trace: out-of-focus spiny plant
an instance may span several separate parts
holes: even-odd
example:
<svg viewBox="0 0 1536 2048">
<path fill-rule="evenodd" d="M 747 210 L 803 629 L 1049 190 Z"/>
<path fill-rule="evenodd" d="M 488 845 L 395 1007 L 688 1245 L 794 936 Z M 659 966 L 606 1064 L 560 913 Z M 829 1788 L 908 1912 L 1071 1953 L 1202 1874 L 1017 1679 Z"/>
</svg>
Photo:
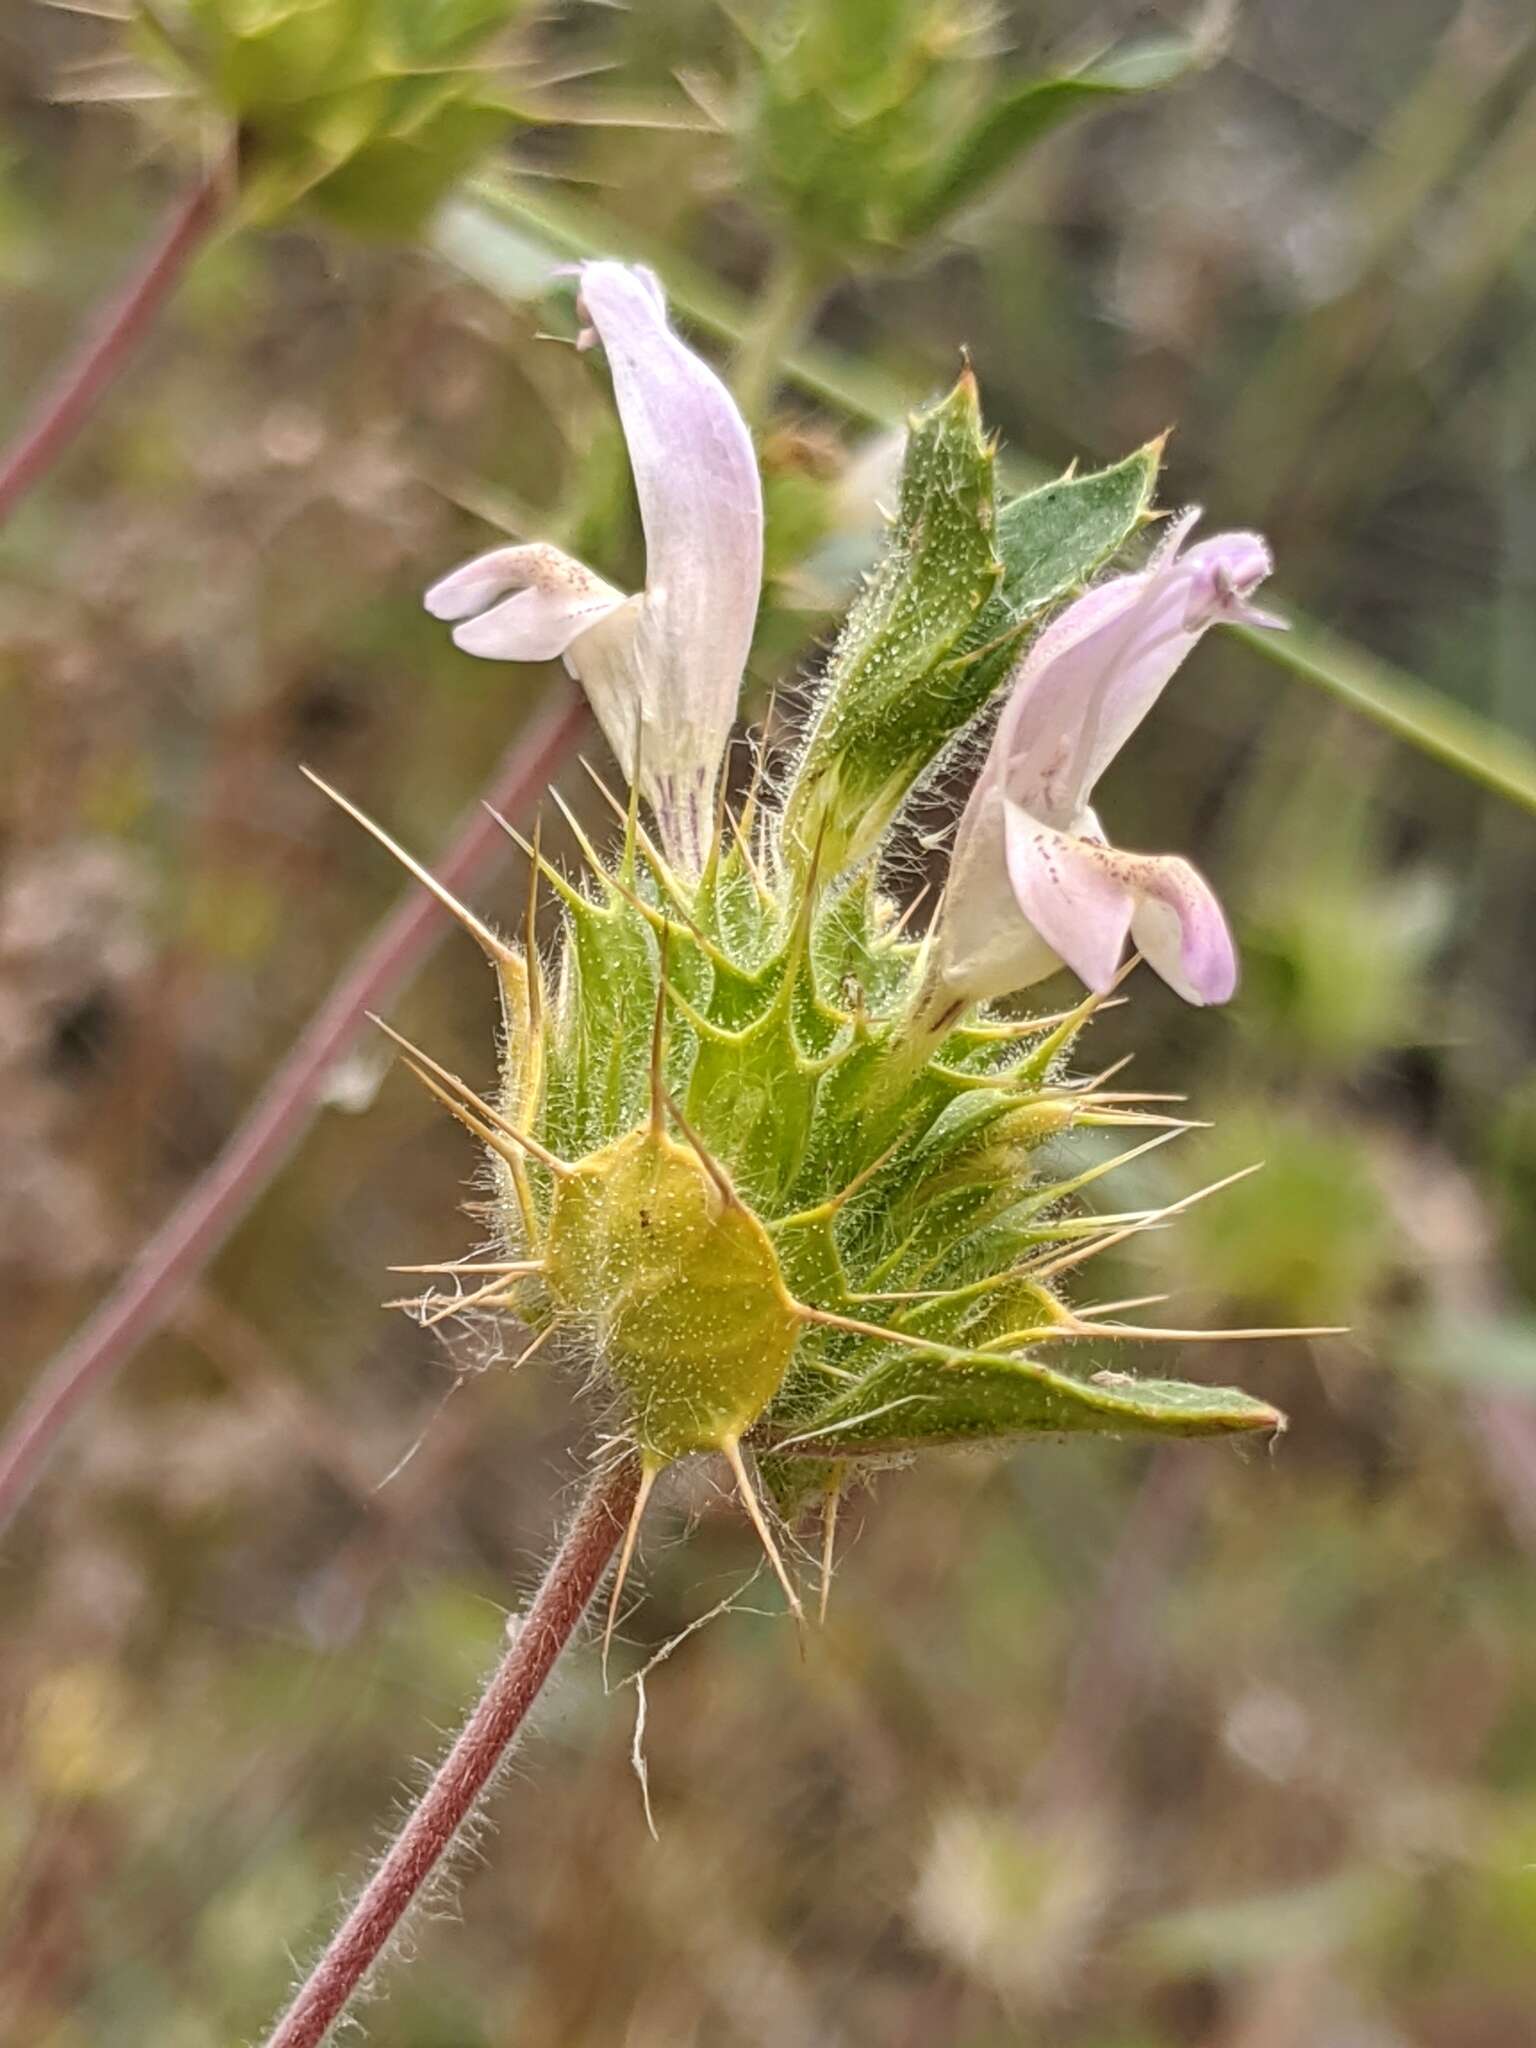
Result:
<svg viewBox="0 0 1536 2048">
<path fill-rule="evenodd" d="M 499 39 L 519 21 L 522 0 L 214 0 L 138 0 L 132 21 L 139 54 L 177 88 L 178 102 L 228 120 L 238 140 L 238 189 L 243 218 L 266 223 L 298 208 L 360 233 L 412 233 L 466 171 L 528 111 L 513 99 L 494 62 Z"/>
<path fill-rule="evenodd" d="M 548 544 L 502 547 L 449 574 L 426 598 L 469 653 L 510 662 L 562 658 L 582 683 L 629 785 L 609 856 L 581 836 L 589 874 L 575 885 L 528 849 L 564 906 L 559 960 L 510 942 L 461 909 L 500 978 L 503 1070 L 491 1101 L 412 1046 L 403 1053 L 415 1073 L 490 1150 L 496 1177 L 494 1251 L 439 1267 L 453 1285 L 424 1304 L 428 1317 L 508 1313 L 590 1364 L 606 1425 L 604 1456 L 637 1458 L 642 1472 L 625 1557 L 656 1475 L 690 1453 L 722 1453 L 794 1609 L 800 1607 L 747 1462 L 782 1512 L 836 1500 L 854 1475 L 929 1445 L 1084 1431 L 1202 1435 L 1277 1428 L 1275 1409 L 1236 1391 L 1049 1363 L 1057 1348 L 1086 1339 L 1200 1334 L 1138 1330 L 1064 1299 L 1064 1276 L 1157 1216 L 1081 1214 L 1072 1200 L 1100 1171 L 1037 1171 L 1042 1148 L 1075 1127 L 1169 1124 L 1142 1099 L 1066 1071 L 1077 1034 L 1120 977 L 1127 938 L 1190 1003 L 1224 1002 L 1236 982 L 1235 952 L 1212 890 L 1186 861 L 1113 849 L 1089 806 L 1094 785 L 1206 628 L 1228 619 L 1275 625 L 1251 603 L 1270 561 L 1258 537 L 1232 533 L 1187 546 L 1193 512 L 1173 523 L 1144 568 L 1082 588 L 1150 523 L 1159 445 L 1093 475 L 1072 475 L 999 506 L 972 374 L 913 422 L 889 544 L 837 643 L 806 737 L 783 773 L 761 756 L 739 813 L 726 802 L 723 773 L 762 577 L 761 499 L 752 442 L 725 387 L 670 329 L 660 288 L 649 272 L 600 261 L 581 271 L 582 343 L 601 342 L 613 379 L 646 535 L 646 587 L 629 596 Z M 1011 681 L 1007 702 L 958 827 L 947 884 L 924 938 L 915 938 L 880 883 L 907 799 Z M 1067 1014 L 1019 1023 L 977 1008 L 1054 974 L 1066 962 L 1089 988 Z"/>
<path fill-rule="evenodd" d="M 979 195 L 1039 138 L 1076 113 L 1113 99 L 1170 84 L 1203 59 L 1199 42 L 1179 33 L 1145 37 L 997 88 L 1000 23 L 995 9 L 966 0 L 786 0 L 759 23 L 736 16 L 755 53 L 755 75 L 741 121 L 751 190 L 763 194 L 787 222 L 791 238 L 815 264 L 832 268 L 883 261 L 904 253 Z"/>
<path fill-rule="evenodd" d="M 1209 37 L 1163 32 L 1010 76 L 1000 73 L 1001 23 L 994 9 L 964 0 L 782 0 L 760 16 L 734 15 L 750 54 L 741 90 L 721 103 L 744 190 L 771 220 L 774 250 L 758 316 L 746 336 L 733 382 L 749 422 L 761 417 L 787 347 L 824 295 L 845 277 L 895 261 L 908 262 L 1051 131 L 1081 113 L 1176 82 L 1212 56 Z"/>
</svg>

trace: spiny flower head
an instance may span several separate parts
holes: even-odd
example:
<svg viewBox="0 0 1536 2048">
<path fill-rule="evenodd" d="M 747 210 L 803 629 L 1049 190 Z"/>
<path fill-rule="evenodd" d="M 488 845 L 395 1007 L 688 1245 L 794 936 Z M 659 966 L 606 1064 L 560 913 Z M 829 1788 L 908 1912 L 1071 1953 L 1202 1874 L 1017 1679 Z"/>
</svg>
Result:
<svg viewBox="0 0 1536 2048">
<path fill-rule="evenodd" d="M 493 551 L 434 584 L 426 602 L 471 653 L 516 662 L 562 656 L 587 691 L 630 789 L 613 797 L 615 851 L 605 856 L 574 824 L 588 872 L 575 882 L 526 849 L 564 910 L 557 957 L 540 958 L 530 909 L 521 946 L 461 910 L 499 975 L 504 1023 L 499 1082 L 486 1096 L 401 1040 L 407 1064 L 489 1150 L 496 1178 L 496 1255 L 449 1262 L 429 1318 L 515 1315 L 540 1342 L 561 1331 L 596 1369 L 614 1441 L 642 1464 L 641 1504 L 666 1464 L 696 1452 L 722 1453 L 796 1612 L 800 1609 L 760 1492 L 785 1514 L 820 1499 L 829 1518 L 851 1477 L 923 1447 L 1046 1432 L 1216 1434 L 1280 1428 L 1275 1409 L 1241 1392 L 1104 1370 L 1078 1347 L 1135 1337 L 1182 1343 L 1215 1333 L 1137 1328 L 1067 1302 L 1067 1276 L 1172 1211 L 1088 1213 L 1077 1199 L 1120 1160 L 1073 1168 L 1056 1145 L 1072 1129 L 1153 1128 L 1123 1159 L 1164 1142 L 1183 1126 L 1145 1098 L 1067 1073 L 1073 1043 L 1118 979 L 1127 932 L 1182 995 L 1221 1002 L 1235 978 L 1227 929 L 1207 884 L 1182 860 L 1112 850 L 1087 804 L 1098 778 L 1204 631 L 1227 618 L 1266 623 L 1250 602 L 1270 563 L 1256 537 L 1227 534 L 1185 550 L 1186 517 L 1144 570 L 1090 583 L 1149 520 L 1159 446 L 1094 475 L 1068 477 L 1000 505 L 972 376 L 913 422 L 889 544 L 835 647 L 809 729 L 775 789 L 762 757 L 739 815 L 725 798 L 723 768 L 761 580 L 761 502 L 749 437 L 724 386 L 673 332 L 653 276 L 606 261 L 581 269 L 580 305 L 611 366 L 646 532 L 646 587 L 629 596 L 543 542 Z M 1006 705 L 966 807 L 940 908 L 920 938 L 881 887 L 881 865 L 912 789 L 982 721 L 995 695 Z M 1062 1014 L 1014 1022 L 979 1009 L 1067 963 L 1090 990 Z"/>
</svg>

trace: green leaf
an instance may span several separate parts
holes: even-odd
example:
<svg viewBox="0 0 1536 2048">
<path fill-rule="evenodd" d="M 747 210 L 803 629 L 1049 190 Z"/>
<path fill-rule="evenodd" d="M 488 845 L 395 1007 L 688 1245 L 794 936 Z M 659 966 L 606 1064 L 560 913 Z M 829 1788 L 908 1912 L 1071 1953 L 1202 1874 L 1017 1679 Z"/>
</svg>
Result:
<svg viewBox="0 0 1536 2048">
<path fill-rule="evenodd" d="M 1139 1380 L 1118 1372 L 1083 1381 L 1029 1359 L 984 1353 L 952 1353 L 952 1360 L 909 1349 L 867 1374 L 857 1385 L 771 1446 L 776 1456 L 797 1452 L 816 1458 L 895 1455 L 930 1446 L 1005 1439 L 1021 1435 L 1079 1433 L 1192 1437 L 1284 1430 L 1286 1418 L 1271 1405 L 1238 1390 L 1173 1381 Z"/>
<path fill-rule="evenodd" d="M 649 1023 L 654 1010 L 657 970 L 654 945 L 642 915 L 614 892 L 607 903 L 596 903 L 571 891 L 566 894 L 566 984 L 560 998 L 576 1029 L 546 1035 L 547 1060 L 541 1135 L 562 1156 L 577 1157 L 604 1142 L 644 1112 Z"/>
<path fill-rule="evenodd" d="M 180 90 L 200 90 L 239 126 L 241 138 L 241 216 L 263 224 L 304 205 L 357 232 L 402 235 L 416 231 L 475 161 L 484 157 L 521 114 L 486 88 L 483 46 L 513 22 L 522 0 L 300 0 L 189 0 L 186 39 L 152 28 L 138 39 L 152 62 L 174 73 Z"/>
<path fill-rule="evenodd" d="M 743 109 L 741 144 L 751 189 L 784 216 L 798 248 L 839 271 L 864 260 L 886 261 L 900 248 L 904 220 L 921 194 L 929 171 L 984 86 L 980 36 L 947 0 L 782 0 L 754 45 L 756 77 Z"/>
<path fill-rule="evenodd" d="M 1399 738 L 1470 779 L 1530 811 L 1536 811 L 1536 747 L 1520 733 L 1500 725 L 1376 655 L 1311 622 L 1287 606 L 1290 630 L 1280 634 L 1240 626 L 1229 629 L 1258 655 L 1321 688 Z"/>
<path fill-rule="evenodd" d="M 468 166 L 495 146 L 517 119 L 507 106 L 460 97 L 439 108 L 430 119 L 413 121 L 408 131 L 379 135 L 317 184 L 312 201 L 315 212 L 356 234 L 400 237 L 412 233 L 430 214 Z"/>
<path fill-rule="evenodd" d="M 966 720 L 981 709 L 1017 661 L 1030 631 L 1056 602 L 1076 592 L 1128 542 L 1149 517 L 1164 442 L 1161 436 L 1115 466 L 1082 477 L 1067 476 L 1013 498 L 998 513 L 996 546 L 1004 567 L 1000 587 L 963 637 L 959 657 L 971 666 L 969 677 L 954 676 L 951 695 L 956 706 L 967 706 Z"/>
<path fill-rule="evenodd" d="M 947 155 L 931 183 L 906 213 L 902 229 L 908 238 L 926 234 L 971 198 L 1046 134 L 1076 114 L 1118 99 L 1171 85 L 1199 66 L 1205 54 L 1189 38 L 1168 34 L 1127 45 L 1067 76 L 1028 80 L 993 100 Z"/>
<path fill-rule="evenodd" d="M 1148 516 L 1156 484 L 1164 442 L 1161 437 L 1114 466 L 1083 476 L 1068 476 L 1013 498 L 998 512 L 997 547 L 1005 568 L 1000 595 L 1016 617 L 1033 614 L 1076 588 L 1119 551 Z"/>
<path fill-rule="evenodd" d="M 987 528 L 985 497 L 957 507 L 933 500 L 946 486 L 945 439 L 967 413 L 952 397 L 913 426 L 896 532 L 872 584 L 851 617 L 831 663 L 826 697 L 806 748 L 790 801 L 790 830 L 807 849 L 821 833 L 823 863 L 833 872 L 856 861 L 876 842 L 915 783 L 982 709 L 1013 666 L 1031 629 L 1055 602 L 1082 586 L 1146 522 L 1159 468 L 1161 439 L 1102 472 L 1060 479 L 1011 500 Z M 972 603 L 986 550 L 996 586 L 979 606 Z M 987 461 L 977 421 L 972 429 L 972 447 Z"/>
<path fill-rule="evenodd" d="M 1260 1972 L 1277 1965 L 1292 1969 L 1302 1960 L 1344 1951 L 1352 1956 L 1395 1906 L 1412 1880 L 1401 1870 L 1349 1867 L 1308 1883 L 1190 1906 L 1155 1917 L 1134 1932 L 1130 1947 L 1138 1960 L 1169 1970 L 1219 1974 Z"/>
<path fill-rule="evenodd" d="M 967 368 L 947 398 L 913 419 L 903 469 L 899 509 L 887 549 L 866 591 L 854 606 L 830 663 L 825 692 L 785 808 L 788 834 L 806 854 L 818 848 L 824 873 L 838 874 L 875 846 L 915 780 L 973 713 L 968 691 L 934 679 L 941 663 L 996 590 L 1004 570 L 994 548 L 993 449 L 982 435 L 975 379 Z"/>
</svg>

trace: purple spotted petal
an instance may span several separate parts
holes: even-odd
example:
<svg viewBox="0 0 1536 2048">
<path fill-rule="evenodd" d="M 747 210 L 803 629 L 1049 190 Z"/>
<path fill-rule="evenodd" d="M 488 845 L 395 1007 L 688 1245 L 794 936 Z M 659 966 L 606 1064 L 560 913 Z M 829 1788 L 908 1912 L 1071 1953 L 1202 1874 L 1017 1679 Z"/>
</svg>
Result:
<svg viewBox="0 0 1536 2048">
<path fill-rule="evenodd" d="M 625 602 L 624 596 L 580 563 L 544 543 L 496 549 L 467 563 L 432 587 L 423 599 L 427 610 L 439 619 L 466 621 L 455 628 L 454 641 L 465 651 L 484 658 L 514 661 L 542 661 L 565 655 L 574 640 Z"/>
<path fill-rule="evenodd" d="M 1132 920 L 1132 940 L 1149 965 L 1186 1001 L 1197 1006 L 1226 1003 L 1235 992 L 1238 979 L 1237 952 L 1223 912 L 1209 884 L 1187 861 L 1170 856 L 1155 859 L 1141 856 L 1140 900 Z"/>
<path fill-rule="evenodd" d="M 1029 987 L 1061 970 L 1061 957 L 1020 914 L 1008 873 L 1005 843 L 1005 802 L 998 789 L 977 787 L 956 836 L 944 898 L 934 929 L 931 967 L 935 982 L 945 991 L 940 1007 L 994 999 Z"/>
<path fill-rule="evenodd" d="M 1136 901 L 1122 876 L 1101 857 L 1109 851 L 1046 826 L 1012 803 L 1005 804 L 1007 871 L 1019 912 L 1050 948 L 1093 992 L 1104 993 L 1111 987 L 1123 957 Z"/>
<path fill-rule="evenodd" d="M 1194 1005 L 1223 1003 L 1233 995 L 1237 980 L 1236 953 L 1224 915 L 1210 886 L 1190 864 L 1179 857 L 1136 854 L 1050 829 L 1011 803 L 1006 806 L 1006 859 L 1016 902 L 1026 921 L 1090 989 L 1103 994 L 1113 983 L 1129 934 L 1151 967 L 1181 996 Z"/>
</svg>

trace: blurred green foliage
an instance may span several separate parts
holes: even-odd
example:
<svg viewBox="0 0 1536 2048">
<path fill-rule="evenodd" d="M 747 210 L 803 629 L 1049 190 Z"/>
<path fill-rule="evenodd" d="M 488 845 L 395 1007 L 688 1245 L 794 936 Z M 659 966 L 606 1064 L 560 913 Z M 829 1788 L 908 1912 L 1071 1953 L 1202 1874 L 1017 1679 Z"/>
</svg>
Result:
<svg viewBox="0 0 1536 2048">
<path fill-rule="evenodd" d="M 1230 1014 L 1195 1017 L 1134 980 L 1093 1046 L 1214 1124 L 1127 1169 L 1116 1204 L 1164 1199 L 1265 1159 L 1095 1281 L 1105 1299 L 1175 1288 L 1179 1324 L 1292 1314 L 1350 1324 L 1339 1344 L 1181 1352 L 1179 1371 L 1253 1384 L 1294 1418 L 1274 1456 L 1087 1446 L 931 1461 L 849 1514 L 829 1627 L 802 1666 L 777 1619 L 723 1615 L 650 1676 L 645 1748 L 661 1841 L 649 1840 L 631 1767 L 632 1710 L 578 1653 L 506 1785 L 456 1916 L 427 1916 L 367 2026 L 380 2048 L 945 2041 L 967 2048 L 1244 2048 L 1297 2041 L 1506 2048 L 1536 2008 L 1536 1648 L 1530 1626 L 1536 967 L 1520 937 L 1535 873 L 1528 820 L 1234 645 L 1205 648 L 1103 791 L 1119 840 L 1190 850 L 1235 905 L 1248 976 Z M 564 537 L 619 575 L 639 549 L 604 395 L 531 296 L 493 296 L 432 259 L 289 230 L 213 250 L 91 434 L 5 534 L 0 693 L 11 739 L 0 785 L 0 1218 L 14 1397 L 208 1159 L 394 888 L 380 862 L 323 814 L 293 770 L 307 759 L 429 855 L 525 713 L 536 684 L 462 659 L 420 624 L 416 592 L 503 523 Z M 466 1152 L 364 1052 L 332 1077 L 333 1108 L 165 1336 L 91 1415 L 10 1541 L 3 1584 L 0 2034 L 44 2048 L 213 2048 L 254 2035 L 415 1773 L 496 1652 L 573 1480 L 570 1386 L 467 1330 L 444 1352 L 377 1308 L 387 1264 L 463 1251 Z M 1228 56 L 1182 86 L 1064 129 L 915 249 L 863 215 L 819 317 L 867 389 L 944 389 L 969 343 L 1008 446 L 1051 475 L 1082 447 L 1103 465 L 1175 422 L 1164 491 L 1271 533 L 1287 595 L 1465 708 L 1530 741 L 1530 342 L 1536 65 L 1523 8 L 1426 0 L 1348 11 L 1311 1 L 1247 9 Z M 516 41 L 586 119 L 519 152 L 626 247 L 651 238 L 679 278 L 756 280 L 813 204 L 746 171 L 738 120 L 763 98 L 759 46 L 698 0 L 523 19 Z M 7 405 L 16 413 L 165 197 L 121 114 L 64 90 L 109 30 L 38 7 L 0 41 L 9 151 L 0 194 Z M 893 497 L 888 442 L 856 440 L 831 398 L 783 398 L 764 429 L 776 566 L 754 689 L 808 670 Z M 752 1545 L 700 1473 L 649 1542 L 635 1641 L 657 1648 L 751 1573 Z M 983 99 L 1070 68 L 1081 9 L 1043 3 L 1002 17 L 998 51 L 944 50 L 957 143 Z M 398 1016 L 473 1080 L 493 1073 L 483 968 L 447 953 Z M 616 126 L 621 91 L 675 119 Z M 513 923 L 522 885 L 510 876 L 481 900 Z M 1112 5 L 1095 18 L 1111 48 L 1138 25 Z M 531 236 L 518 251 L 528 295 L 549 255 Z M 681 119 L 677 71 L 716 118 Z"/>
<path fill-rule="evenodd" d="M 489 46 L 517 20 L 522 0 L 176 0 L 160 7 L 138 0 L 138 44 L 152 63 L 192 97 L 199 114 L 223 113 L 238 134 L 241 213 L 251 223 L 271 222 L 298 207 L 356 233 L 407 236 L 417 229 L 462 175 L 487 153 L 513 122 L 514 106 L 486 63 Z"/>
<path fill-rule="evenodd" d="M 744 127 L 744 169 L 753 193 L 781 209 L 799 246 L 818 268 L 829 270 L 899 257 L 1003 175 L 1030 146 L 1074 114 L 1113 98 L 1171 85 L 1192 69 L 1201 55 L 1193 40 L 1169 35 L 1134 42 L 1058 74 L 1032 75 L 994 91 L 998 19 L 972 0 L 782 0 L 754 21 L 741 20 L 757 59 Z"/>
</svg>

